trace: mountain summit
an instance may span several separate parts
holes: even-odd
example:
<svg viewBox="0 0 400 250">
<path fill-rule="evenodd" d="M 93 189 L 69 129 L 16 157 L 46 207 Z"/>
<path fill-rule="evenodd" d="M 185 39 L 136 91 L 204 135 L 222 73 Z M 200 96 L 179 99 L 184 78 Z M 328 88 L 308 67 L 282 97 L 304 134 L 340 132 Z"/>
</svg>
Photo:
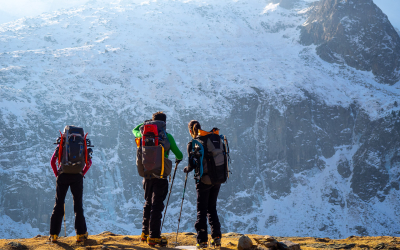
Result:
<svg viewBox="0 0 400 250">
<path fill-rule="evenodd" d="M 378 82 L 389 84 L 394 84 L 400 80 L 400 39 L 399 35 L 389 21 L 386 15 L 374 4 L 372 0 L 322 0 L 315 3 L 306 22 L 302 25 L 301 42 L 306 45 L 314 44 L 318 45 L 317 50 L 318 55 L 324 60 L 333 63 L 346 64 L 359 70 L 372 71 Z"/>
</svg>

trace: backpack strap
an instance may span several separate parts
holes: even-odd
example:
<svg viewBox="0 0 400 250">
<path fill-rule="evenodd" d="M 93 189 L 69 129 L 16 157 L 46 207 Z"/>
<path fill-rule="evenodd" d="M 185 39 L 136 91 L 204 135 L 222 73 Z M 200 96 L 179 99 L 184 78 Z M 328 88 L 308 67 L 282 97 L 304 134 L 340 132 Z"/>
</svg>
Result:
<svg viewBox="0 0 400 250">
<path fill-rule="evenodd" d="M 224 154 L 226 155 L 226 162 L 227 160 L 226 164 L 228 176 L 227 176 L 229 179 L 229 172 L 230 174 L 229 165 L 231 162 L 230 155 L 230 151 L 228 141 L 225 135 L 220 135 L 220 137 L 223 142 L 223 143 L 225 150 Z"/>
<path fill-rule="evenodd" d="M 196 139 L 192 139 L 192 150 L 193 154 L 195 151 L 196 145 L 198 145 L 200 149 L 199 152 L 201 154 L 200 158 L 199 169 L 199 174 L 198 179 L 196 179 L 197 184 L 200 180 L 203 174 L 203 165 L 204 149 L 203 145 L 198 141 Z"/>
<path fill-rule="evenodd" d="M 61 136 L 59 147 L 58 158 L 58 166 L 62 165 L 61 164 L 62 151 L 63 147 L 63 136 L 61 132 L 62 131 L 59 131 Z"/>
<path fill-rule="evenodd" d="M 84 137 L 84 147 L 85 161 L 86 166 L 88 166 L 87 157 L 88 159 L 87 154 L 87 145 L 86 138 L 88 134 L 87 132 Z"/>
<path fill-rule="evenodd" d="M 161 175 L 160 179 L 162 179 L 164 174 L 164 147 L 161 145 L 160 145 L 162 149 L 162 158 L 161 156 L 162 162 Z"/>
</svg>

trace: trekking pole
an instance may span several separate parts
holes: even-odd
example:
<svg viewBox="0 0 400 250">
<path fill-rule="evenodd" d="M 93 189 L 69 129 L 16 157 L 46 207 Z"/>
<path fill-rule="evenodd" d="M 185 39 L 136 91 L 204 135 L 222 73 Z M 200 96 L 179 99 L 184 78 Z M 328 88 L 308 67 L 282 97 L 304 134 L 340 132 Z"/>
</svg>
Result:
<svg viewBox="0 0 400 250">
<path fill-rule="evenodd" d="M 178 221 L 178 226 L 176 238 L 176 244 L 177 242 L 178 234 L 179 230 L 179 226 L 181 217 L 182 210 L 184 198 L 186 186 L 188 174 L 187 172 L 186 174 L 184 187 L 182 201 L 181 206 L 180 213 Z"/>
<path fill-rule="evenodd" d="M 66 222 L 65 209 L 65 202 L 64 205 L 64 228 L 65 238 L 66 236 Z"/>
<path fill-rule="evenodd" d="M 172 190 L 174 180 L 177 169 L 177 167 L 179 163 L 180 162 L 177 162 L 175 167 L 173 176 L 170 189 L 167 201 L 166 207 L 165 209 L 163 218 L 161 227 L 160 232 L 162 231 L 164 221 L 167 209 L 169 202 L 170 197 Z"/>
</svg>

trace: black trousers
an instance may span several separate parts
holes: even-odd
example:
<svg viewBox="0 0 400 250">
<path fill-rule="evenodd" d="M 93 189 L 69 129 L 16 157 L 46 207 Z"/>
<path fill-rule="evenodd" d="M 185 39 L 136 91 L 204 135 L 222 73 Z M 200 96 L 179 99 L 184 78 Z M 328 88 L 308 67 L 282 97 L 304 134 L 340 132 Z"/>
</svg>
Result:
<svg viewBox="0 0 400 250">
<path fill-rule="evenodd" d="M 195 224 L 195 228 L 197 232 L 197 243 L 208 242 L 207 223 L 207 216 L 211 229 L 211 238 L 221 237 L 221 228 L 218 216 L 216 207 L 217 203 L 217 199 L 221 184 L 215 185 L 208 185 L 201 182 L 196 184 L 197 198 L 197 220 Z"/>
<path fill-rule="evenodd" d="M 62 222 L 64 214 L 64 204 L 66 195 L 69 187 L 71 188 L 71 192 L 73 196 L 75 219 L 75 228 L 76 234 L 83 234 L 87 232 L 86 222 L 85 220 L 82 200 L 83 188 L 83 176 L 80 174 L 62 174 L 57 177 L 56 192 L 56 199 L 55 203 L 51 217 L 50 228 L 50 235 L 59 235 L 61 230 Z"/>
<path fill-rule="evenodd" d="M 150 238 L 160 238 L 161 236 L 160 228 L 161 226 L 162 212 L 164 208 L 164 201 L 167 195 L 168 191 L 168 179 L 160 179 L 154 178 L 152 179 L 144 179 L 143 184 L 145 203 L 143 209 L 143 213 L 142 232 L 149 235 Z"/>
</svg>

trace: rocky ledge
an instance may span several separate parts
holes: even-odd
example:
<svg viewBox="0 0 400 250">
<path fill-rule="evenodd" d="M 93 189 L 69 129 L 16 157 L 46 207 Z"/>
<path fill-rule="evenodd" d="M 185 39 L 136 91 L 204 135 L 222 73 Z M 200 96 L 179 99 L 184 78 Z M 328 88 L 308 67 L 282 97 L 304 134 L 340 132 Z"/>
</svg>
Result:
<svg viewBox="0 0 400 250">
<path fill-rule="evenodd" d="M 237 233 L 228 233 L 223 235 L 221 249 L 235 249 L 246 250 L 246 249 L 275 250 L 322 249 L 322 248 L 335 249 L 388 249 L 395 250 L 400 249 L 400 237 L 383 236 L 375 237 L 364 237 L 352 236 L 345 239 L 316 238 L 312 237 L 278 237 L 254 235 L 250 234 L 245 235 Z M 75 243 L 75 237 L 60 237 L 57 243 L 52 243 L 48 241 L 48 236 L 44 236 L 38 235 L 32 238 L 22 239 L 4 239 L 0 240 L 0 249 L 6 250 L 17 249 L 146 249 L 153 248 L 140 241 L 140 236 L 135 236 L 119 235 L 107 231 L 97 235 L 90 235 L 88 240 L 83 243 Z M 162 235 L 167 237 L 169 244 L 162 249 L 175 249 L 180 246 L 194 246 L 196 242 L 194 233 L 187 232 L 179 234 L 176 241 L 176 233 L 166 233 Z"/>
</svg>

